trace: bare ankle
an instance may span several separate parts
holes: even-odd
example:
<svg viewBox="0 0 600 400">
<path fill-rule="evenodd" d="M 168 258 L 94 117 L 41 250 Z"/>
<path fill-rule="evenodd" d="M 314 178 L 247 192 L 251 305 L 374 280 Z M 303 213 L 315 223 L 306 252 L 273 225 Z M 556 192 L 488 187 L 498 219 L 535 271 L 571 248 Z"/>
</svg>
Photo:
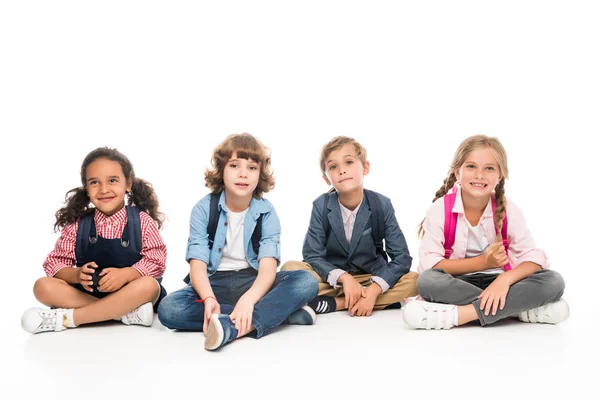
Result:
<svg viewBox="0 0 600 400">
<path fill-rule="evenodd" d="M 468 304 L 470 305 L 458 306 L 457 311 L 458 309 L 458 325 L 462 325 L 467 323 L 478 319 L 478 315 L 476 310 L 474 306 L 472 304 Z"/>
</svg>

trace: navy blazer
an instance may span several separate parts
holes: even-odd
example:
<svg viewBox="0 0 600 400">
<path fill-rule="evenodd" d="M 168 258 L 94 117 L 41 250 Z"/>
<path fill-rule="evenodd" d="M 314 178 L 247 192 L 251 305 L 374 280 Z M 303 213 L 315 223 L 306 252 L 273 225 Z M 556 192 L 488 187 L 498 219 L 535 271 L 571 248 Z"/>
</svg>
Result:
<svg viewBox="0 0 600 400">
<path fill-rule="evenodd" d="M 378 254 L 372 237 L 371 218 L 371 211 L 368 203 L 364 197 L 357 214 L 350 244 L 346 239 L 338 197 L 336 191 L 319 196 L 314 202 L 309 226 L 303 245 L 303 258 L 323 280 L 327 281 L 328 274 L 333 270 L 338 268 L 349 272 L 358 269 L 381 278 L 392 288 L 402 276 L 410 271 L 412 260 L 405 239 L 396 218 L 394 209 L 389 198 L 375 192 L 381 201 L 385 224 L 385 241 L 386 249 L 391 259 L 390 261 Z M 328 239 L 323 227 L 323 218 L 325 214 L 329 220 L 331 229 Z M 324 213 L 325 199 L 327 195 L 331 196 L 327 205 L 328 210 Z"/>
</svg>

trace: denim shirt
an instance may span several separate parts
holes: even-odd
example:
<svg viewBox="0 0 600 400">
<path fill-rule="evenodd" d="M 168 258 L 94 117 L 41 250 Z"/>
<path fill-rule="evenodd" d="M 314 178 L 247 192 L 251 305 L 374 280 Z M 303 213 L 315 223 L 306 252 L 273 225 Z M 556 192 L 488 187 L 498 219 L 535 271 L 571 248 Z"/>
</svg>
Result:
<svg viewBox="0 0 600 400">
<path fill-rule="evenodd" d="M 278 266 L 280 259 L 280 221 L 271 203 L 265 199 L 257 199 L 253 197 L 244 220 L 244 239 L 247 261 L 254 269 L 258 270 L 259 262 L 262 258 L 269 257 L 275 258 Z M 207 228 L 210 209 L 210 193 L 202 198 L 194 207 L 191 214 L 190 229 L 186 258 L 188 264 L 192 258 L 205 262 L 208 267 L 208 274 L 212 275 L 216 272 L 220 263 L 226 239 L 227 227 L 226 223 L 228 210 L 225 203 L 225 191 L 223 190 L 220 196 L 218 207 L 220 213 L 212 249 L 209 249 Z M 252 234 L 256 226 L 257 219 L 262 213 L 262 233 L 258 255 L 254 252 L 251 241 Z"/>
</svg>

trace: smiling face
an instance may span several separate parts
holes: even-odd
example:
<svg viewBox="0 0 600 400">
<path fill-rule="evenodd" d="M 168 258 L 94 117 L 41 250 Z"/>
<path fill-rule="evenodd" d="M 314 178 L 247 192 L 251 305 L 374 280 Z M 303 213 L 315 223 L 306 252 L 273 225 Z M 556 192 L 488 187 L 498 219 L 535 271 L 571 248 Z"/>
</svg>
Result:
<svg viewBox="0 0 600 400">
<path fill-rule="evenodd" d="M 328 185 L 333 185 L 338 194 L 350 193 L 358 190 L 362 191 L 363 185 L 363 177 L 368 174 L 370 169 L 370 165 L 368 161 L 363 165 L 357 155 L 355 146 L 350 143 L 346 143 L 338 149 L 331 152 L 327 157 L 325 163 L 325 174 L 324 179 Z"/>
<path fill-rule="evenodd" d="M 462 188 L 463 196 L 478 198 L 489 197 L 496 186 L 502 177 L 498 163 L 494 154 L 490 147 L 485 147 L 473 151 L 468 154 L 464 162 L 459 168 L 454 171 L 456 177 Z"/>
<path fill-rule="evenodd" d="M 260 164 L 251 159 L 238 158 L 237 152 L 233 152 L 230 158 L 226 164 L 223 173 L 223 180 L 227 198 L 241 198 L 250 200 L 258 184 L 260 175 Z"/>
<path fill-rule="evenodd" d="M 95 207 L 106 215 L 110 216 L 122 209 L 125 205 L 125 196 L 126 192 L 131 190 L 131 183 L 127 181 L 123 173 L 121 166 L 118 162 L 109 160 L 104 158 L 99 158 L 89 164 L 86 169 L 86 190 L 91 201 Z"/>
</svg>

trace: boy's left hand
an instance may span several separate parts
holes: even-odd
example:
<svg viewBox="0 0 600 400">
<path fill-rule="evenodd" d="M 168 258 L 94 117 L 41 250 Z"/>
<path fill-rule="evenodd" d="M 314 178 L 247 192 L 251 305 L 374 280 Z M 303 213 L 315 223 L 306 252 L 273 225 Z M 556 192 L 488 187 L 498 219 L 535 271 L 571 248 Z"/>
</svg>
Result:
<svg viewBox="0 0 600 400">
<path fill-rule="evenodd" d="M 242 336 L 248 333 L 252 328 L 252 318 L 254 303 L 247 299 L 242 296 L 238 301 L 233 311 L 230 315 L 230 317 L 234 323 L 236 328 L 238 331 L 238 337 Z"/>
<path fill-rule="evenodd" d="M 128 283 L 127 272 L 122 268 L 104 268 L 99 275 L 101 278 L 98 283 L 98 288 L 100 292 L 113 292 L 121 289 L 124 285 Z"/>
<path fill-rule="evenodd" d="M 501 310 L 505 307 L 506 296 L 510 288 L 510 284 L 507 278 L 501 274 L 477 297 L 481 299 L 480 306 L 480 310 L 484 310 L 485 307 L 484 315 L 488 316 L 491 309 L 492 315 L 496 315 L 498 308 Z"/>
</svg>

